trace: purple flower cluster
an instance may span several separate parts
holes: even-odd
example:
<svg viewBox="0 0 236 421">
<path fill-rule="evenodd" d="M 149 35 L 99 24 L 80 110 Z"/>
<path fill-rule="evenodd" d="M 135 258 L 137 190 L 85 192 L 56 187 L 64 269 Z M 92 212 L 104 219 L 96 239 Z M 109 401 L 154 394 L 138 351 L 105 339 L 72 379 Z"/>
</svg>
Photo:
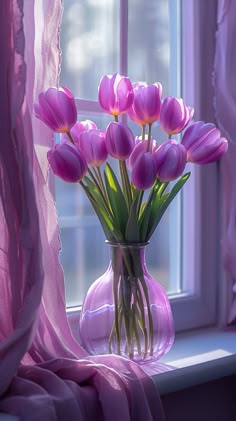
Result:
<svg viewBox="0 0 236 421">
<path fill-rule="evenodd" d="M 168 97 L 162 100 L 162 87 L 160 83 L 149 85 L 143 82 L 132 84 L 129 78 L 117 74 L 111 75 L 106 75 L 101 80 L 98 91 L 98 96 L 101 107 L 108 113 L 115 117 L 115 122 L 111 122 L 105 131 L 98 129 L 92 121 L 77 122 L 76 104 L 73 96 L 67 88 L 50 88 L 39 96 L 39 103 L 35 106 L 36 116 L 43 121 L 56 132 L 63 133 L 60 144 L 55 145 L 48 153 L 48 159 L 54 173 L 67 182 L 76 182 L 82 180 L 89 167 L 99 168 L 110 156 L 120 161 L 124 161 L 131 173 L 130 179 L 134 187 L 140 190 L 151 188 L 157 178 L 162 182 L 166 182 L 177 179 L 183 173 L 186 163 L 205 164 L 218 160 L 227 150 L 228 144 L 227 140 L 221 136 L 219 131 L 213 124 L 209 124 L 199 121 L 189 125 L 194 113 L 193 108 L 187 106 L 182 98 Z M 118 121 L 118 115 L 128 113 L 129 117 L 143 129 L 143 137 L 136 139 L 128 126 Z M 158 142 L 151 138 L 151 125 L 159 120 L 161 129 L 167 134 L 168 139 L 158 146 Z M 187 127 L 179 144 L 172 136 L 182 132 Z M 148 136 L 145 136 L 145 126 L 149 126 Z"/>
</svg>

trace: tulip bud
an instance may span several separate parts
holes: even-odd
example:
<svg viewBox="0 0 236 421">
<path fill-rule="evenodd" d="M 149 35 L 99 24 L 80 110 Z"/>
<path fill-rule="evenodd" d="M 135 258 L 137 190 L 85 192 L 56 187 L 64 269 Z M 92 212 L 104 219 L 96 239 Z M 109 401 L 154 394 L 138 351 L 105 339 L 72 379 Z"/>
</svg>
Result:
<svg viewBox="0 0 236 421">
<path fill-rule="evenodd" d="M 145 190 L 151 187 L 153 184 L 156 178 L 156 166 L 154 156 L 151 152 L 145 152 L 141 154 L 140 154 L 132 169 L 131 178 L 132 183 L 137 189 L 141 190 Z"/>
<path fill-rule="evenodd" d="M 190 126 L 185 132 L 181 142 L 187 150 L 187 161 L 198 164 L 207 164 L 213 162 L 217 160 L 227 151 L 228 145 L 228 141 L 224 138 L 220 137 L 220 131 L 216 128 L 214 124 L 210 123 L 206 124 L 202 121 L 198 121 Z"/>
<path fill-rule="evenodd" d="M 106 132 L 106 145 L 108 153 L 113 157 L 122 160 L 126 160 L 130 155 L 133 149 L 134 145 L 134 136 L 131 130 L 125 124 L 113 122 L 108 125 Z"/>
<path fill-rule="evenodd" d="M 142 125 L 151 124 L 159 119 L 161 106 L 162 85 L 159 83 L 153 84 L 148 86 L 145 82 L 140 82 L 133 84 L 134 90 L 134 100 L 132 105 L 128 112 L 129 117 L 138 124 Z"/>
<path fill-rule="evenodd" d="M 107 160 L 108 154 L 105 142 L 105 131 L 96 129 L 92 129 L 87 131 L 83 131 L 80 135 L 78 144 L 79 148 L 82 152 L 86 160 L 89 165 L 97 167 Z"/>
<path fill-rule="evenodd" d="M 183 173 L 186 163 L 186 150 L 184 146 L 178 143 L 174 139 L 170 139 L 161 145 L 154 154 L 154 157 L 157 169 L 157 173 L 156 174 L 160 181 L 165 182 L 171 181 L 179 177 Z"/>
<path fill-rule="evenodd" d="M 180 133 L 187 125 L 192 118 L 193 118 L 194 110 L 193 108 L 186 106 L 182 98 L 177 98 L 168 96 L 170 97 L 165 98 L 161 107 L 160 118 L 160 123 L 161 129 L 170 135 Z"/>
<path fill-rule="evenodd" d="M 70 133 L 75 144 L 78 144 L 79 140 L 80 133 L 91 129 L 97 129 L 97 127 L 95 123 L 89 120 L 79 122 L 77 121 L 74 126 L 70 129 Z M 69 138 L 68 137 L 65 133 L 61 135 L 61 143 L 66 142 L 68 142 Z"/>
<path fill-rule="evenodd" d="M 75 100 L 71 92 L 66 88 L 61 87 L 57 88 L 49 88 L 47 91 L 40 93 L 38 100 L 39 100 L 39 104 L 35 104 L 34 108 L 35 112 L 37 118 L 41 120 L 49 127 L 54 131 L 60 133 L 66 133 L 73 127 L 76 122 L 77 118 L 77 111 L 76 107 Z"/>
<path fill-rule="evenodd" d="M 99 102 L 101 106 L 106 112 L 115 116 L 121 114 L 126 113 L 131 106 L 133 102 L 133 97 L 134 97 L 132 84 L 129 78 L 123 76 L 118 73 L 111 75 L 107 75 L 103 76 L 100 82 L 98 90 L 98 96 Z"/>
<path fill-rule="evenodd" d="M 78 182 L 83 178 L 87 171 L 87 164 L 85 159 L 83 155 L 74 145 L 67 143 L 60 144 L 62 145 L 57 144 L 47 153 L 47 157 L 50 165 L 52 169 L 53 173 L 62 179 L 67 182 Z"/>
<path fill-rule="evenodd" d="M 141 140 L 140 138 L 136 138 L 135 140 L 135 144 L 131 154 L 126 164 L 127 164 L 127 168 L 131 170 L 136 162 L 139 156 L 145 152 L 148 152 L 147 148 L 148 146 L 148 141 L 146 140 Z M 158 147 L 157 142 L 151 138 L 149 151 L 153 153 Z"/>
</svg>

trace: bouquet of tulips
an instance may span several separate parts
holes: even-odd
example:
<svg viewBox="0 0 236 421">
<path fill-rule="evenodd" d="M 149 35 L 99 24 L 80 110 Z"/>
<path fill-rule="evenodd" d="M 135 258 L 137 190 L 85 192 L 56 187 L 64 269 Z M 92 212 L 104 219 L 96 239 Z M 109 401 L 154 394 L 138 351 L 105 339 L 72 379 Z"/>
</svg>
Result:
<svg viewBox="0 0 236 421">
<path fill-rule="evenodd" d="M 168 206 L 189 178 L 190 173 L 183 174 L 187 162 L 198 164 L 206 164 L 217 160 L 227 151 L 227 140 L 221 136 L 219 131 L 213 124 L 200 121 L 189 124 L 193 118 L 194 110 L 185 104 L 183 99 L 169 96 L 162 100 L 162 87 L 160 83 L 149 85 L 143 82 L 131 84 L 130 78 L 117 74 L 103 76 L 98 87 L 98 99 L 103 110 L 115 118 L 104 131 L 96 127 L 95 123 L 89 120 L 77 122 L 77 111 L 74 97 L 68 89 L 52 87 L 39 95 L 38 103 L 35 107 L 36 116 L 56 132 L 62 133 L 60 143 L 53 146 L 48 153 L 48 160 L 54 174 L 67 182 L 79 182 L 98 217 L 108 241 L 123 243 L 144 243 L 148 242 Z M 119 342 L 120 329 L 119 324 L 122 300 L 121 285 L 116 281 L 114 294 L 116 298 L 116 312 L 113 333 Z M 152 124 L 158 122 L 168 139 L 162 144 L 152 137 Z M 121 117 L 124 113 L 140 127 L 141 131 L 140 137 L 135 137 L 131 130 Z M 125 257 L 123 264 L 132 278 L 135 265 L 132 255 Z M 132 331 L 130 313 L 123 314 L 127 329 Z M 113 170 L 110 157 L 119 162 L 119 176 Z M 152 322 L 149 315 L 149 335 L 150 349 L 152 346 Z M 145 319 L 141 317 L 139 324 L 141 331 L 146 330 Z M 131 292 L 126 308 L 131 307 L 135 294 Z M 148 307 L 148 297 L 146 292 L 139 295 Z M 185 130 L 180 143 L 175 139 L 175 135 Z M 137 313 L 141 314 L 144 304 L 140 302 L 137 306 Z M 169 182 L 176 180 L 171 189 L 167 189 Z M 149 346 L 146 340 L 146 351 Z M 149 189 L 148 195 L 143 193 Z M 113 264 L 117 268 L 117 261 Z"/>
<path fill-rule="evenodd" d="M 132 84 L 129 78 L 118 74 L 103 76 L 98 89 L 99 102 L 104 111 L 114 116 L 115 121 L 110 123 L 105 131 L 97 128 L 95 124 L 89 120 L 77 122 L 77 111 L 74 97 L 67 88 L 50 88 L 39 96 L 39 102 L 35 107 L 36 116 L 56 132 L 63 133 L 60 144 L 56 144 L 48 153 L 48 159 L 53 172 L 66 182 L 79 182 L 89 199 L 100 221 L 108 241 L 137 242 L 148 242 L 167 207 L 189 177 L 189 172 L 180 178 L 188 161 L 197 164 L 206 164 L 217 160 L 227 151 L 227 140 L 221 137 L 219 131 L 213 124 L 200 121 L 194 123 L 187 128 L 179 144 L 173 136 L 183 131 L 193 118 L 193 108 L 187 107 L 182 98 L 168 97 L 162 100 L 162 87 L 160 83 L 148 85 L 142 82 Z M 127 112 L 129 117 L 141 127 L 141 136 L 135 138 L 129 126 L 119 121 L 119 116 Z M 151 136 L 152 124 L 159 120 L 161 129 L 167 134 L 168 139 L 160 145 Z M 120 181 L 107 161 L 109 156 L 119 161 Z M 179 179 L 169 193 L 165 192 L 169 181 Z M 143 202 L 143 194 L 146 189 L 150 189 L 149 198 Z M 101 171 L 101 165 L 107 163 L 103 175 Z"/>
</svg>

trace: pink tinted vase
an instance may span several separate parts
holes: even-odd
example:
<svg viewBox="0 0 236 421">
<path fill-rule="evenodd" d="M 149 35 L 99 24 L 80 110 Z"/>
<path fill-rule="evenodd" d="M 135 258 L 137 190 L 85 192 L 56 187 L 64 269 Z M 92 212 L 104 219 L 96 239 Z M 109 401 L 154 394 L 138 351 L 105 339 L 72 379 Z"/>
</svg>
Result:
<svg viewBox="0 0 236 421">
<path fill-rule="evenodd" d="M 140 363 L 157 360 L 169 351 L 173 343 L 174 337 L 174 325 L 169 300 L 163 288 L 148 272 L 145 260 L 145 249 L 147 244 L 131 243 L 113 243 L 109 242 L 111 259 L 107 271 L 91 285 L 84 299 L 80 320 L 80 334 L 82 346 L 92 355 L 98 355 L 112 353 L 124 356 Z"/>
</svg>

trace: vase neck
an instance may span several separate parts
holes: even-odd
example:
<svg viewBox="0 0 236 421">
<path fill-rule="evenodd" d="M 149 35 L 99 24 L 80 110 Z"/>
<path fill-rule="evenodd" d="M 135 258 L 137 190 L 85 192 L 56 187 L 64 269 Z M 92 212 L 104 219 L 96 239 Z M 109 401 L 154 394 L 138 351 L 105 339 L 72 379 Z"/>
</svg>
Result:
<svg viewBox="0 0 236 421">
<path fill-rule="evenodd" d="M 114 272 L 126 272 L 127 276 L 133 276 L 135 272 L 136 274 L 143 273 L 147 271 L 146 266 L 145 255 L 146 247 L 148 243 L 128 243 L 110 242 L 106 242 L 109 244 L 111 261 L 110 264 Z"/>
</svg>

